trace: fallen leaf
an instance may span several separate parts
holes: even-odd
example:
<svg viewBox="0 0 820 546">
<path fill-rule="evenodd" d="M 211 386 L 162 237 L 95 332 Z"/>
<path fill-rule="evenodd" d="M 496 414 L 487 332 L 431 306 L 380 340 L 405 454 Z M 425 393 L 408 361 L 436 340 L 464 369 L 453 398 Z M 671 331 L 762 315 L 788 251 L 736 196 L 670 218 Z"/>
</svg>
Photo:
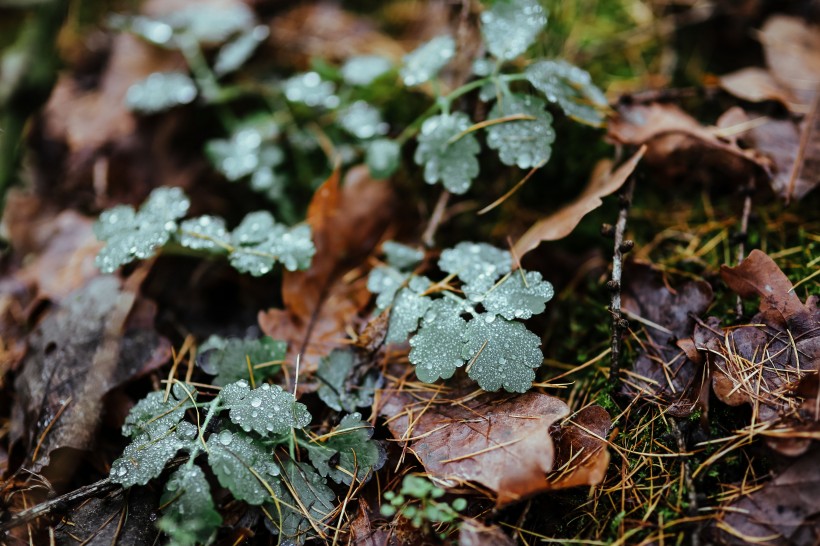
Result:
<svg viewBox="0 0 820 546">
<path fill-rule="evenodd" d="M 308 222 L 312 227 L 316 254 L 308 271 L 284 272 L 282 290 L 285 309 L 271 309 L 258 313 L 259 326 L 265 334 L 288 342 L 288 360 L 294 364 L 297 355 L 301 355 L 301 371 L 308 373 L 316 370 L 320 358 L 329 354 L 332 349 L 346 345 L 345 335 L 370 299 L 364 274 L 351 281 L 346 278 L 348 272 L 361 266 L 377 244 L 391 220 L 393 195 L 389 185 L 369 178 L 366 167 L 360 166 L 349 170 L 343 186 L 339 186 L 339 173 L 335 171 L 316 192 L 308 210 Z"/>
<path fill-rule="evenodd" d="M 602 482 L 609 466 L 610 456 L 606 446 L 606 439 L 612 424 L 609 413 L 600 406 L 594 405 L 582 409 L 573 416 L 553 435 L 556 447 L 556 457 L 555 468 L 548 478 L 555 488 L 565 488 L 582 485 L 595 485 Z"/>
<path fill-rule="evenodd" d="M 508 505 L 537 493 L 564 486 L 560 482 L 552 483 L 547 474 L 554 469 L 555 449 L 549 430 L 552 425 L 569 414 L 569 407 L 559 399 L 535 391 L 520 395 L 502 395 L 463 388 L 451 391 L 444 388 L 420 384 L 418 389 L 402 383 L 401 388 L 384 391 L 380 414 L 387 418 L 387 423 L 392 435 L 418 457 L 428 473 L 451 483 L 470 481 L 478 483 L 495 493 L 497 507 Z"/>
<path fill-rule="evenodd" d="M 513 546 L 517 543 L 512 539 L 497 525 L 485 525 L 474 519 L 465 519 L 461 524 L 459 531 L 459 546 Z"/>
<path fill-rule="evenodd" d="M 799 103 L 797 98 L 788 89 L 783 87 L 774 78 L 768 70 L 757 67 L 747 67 L 720 77 L 720 86 L 727 92 L 743 100 L 751 102 L 778 101 L 793 112 L 805 113 L 806 106 Z"/>
<path fill-rule="evenodd" d="M 74 542 L 79 538 L 82 543 L 89 546 L 107 546 L 113 544 L 124 546 L 149 546 L 156 543 L 158 532 L 153 524 L 156 517 L 156 508 L 159 498 L 154 490 L 147 488 L 133 488 L 127 491 L 117 490 L 101 498 L 91 498 L 67 511 L 54 530 L 57 544 L 68 544 Z"/>
<path fill-rule="evenodd" d="M 541 242 L 559 240 L 569 235 L 586 215 L 603 204 L 602 198 L 618 190 L 633 172 L 646 151 L 646 147 L 642 146 L 634 155 L 613 171 L 609 167 L 603 172 L 596 171 L 581 195 L 575 200 L 552 214 L 538 221 L 526 231 L 524 235 L 516 242 L 513 248 L 513 254 L 519 258 L 537 247 Z"/>
<path fill-rule="evenodd" d="M 128 289 L 123 290 L 117 277 L 104 276 L 94 278 L 59 304 L 29 336 L 27 354 L 22 364 L 22 370 L 15 382 L 17 395 L 13 409 L 11 437 L 13 441 L 23 438 L 28 448 L 27 469 L 37 472 L 50 464 L 52 453 L 59 448 L 90 449 L 93 445 L 101 416 L 104 394 L 113 388 L 165 362 L 170 355 L 170 343 L 145 325 L 153 320 L 150 306 L 139 312 L 134 286 L 138 281 L 132 278 Z M 56 470 L 64 478 L 71 475 L 69 467 Z M 130 324 L 128 317 L 136 317 Z"/>
<path fill-rule="evenodd" d="M 664 401 L 674 403 L 679 413 L 687 414 L 694 410 L 694 401 L 698 392 L 690 392 L 695 389 L 701 367 L 689 359 L 686 354 L 675 342 L 692 334 L 695 318 L 705 312 L 714 297 L 711 286 L 704 281 L 688 281 L 674 288 L 670 287 L 662 272 L 648 264 L 636 262 L 627 262 L 623 276 L 622 309 L 632 321 L 633 327 L 641 329 L 644 334 L 640 352 L 632 368 L 639 378 L 630 378 L 627 383 L 631 389 L 660 396 Z"/>
<path fill-rule="evenodd" d="M 363 499 L 359 499 L 359 507 L 358 514 L 353 520 L 350 525 L 352 544 L 355 546 L 385 546 L 396 541 L 388 542 L 390 535 L 387 530 L 374 528 L 371 521 L 371 511 L 369 506 Z"/>
<path fill-rule="evenodd" d="M 788 89 L 806 105 L 811 104 L 820 83 L 820 29 L 798 18 L 784 15 L 775 15 L 768 19 L 759 33 L 759 37 L 762 44 L 767 65 L 774 78 L 783 86 Z"/>
</svg>

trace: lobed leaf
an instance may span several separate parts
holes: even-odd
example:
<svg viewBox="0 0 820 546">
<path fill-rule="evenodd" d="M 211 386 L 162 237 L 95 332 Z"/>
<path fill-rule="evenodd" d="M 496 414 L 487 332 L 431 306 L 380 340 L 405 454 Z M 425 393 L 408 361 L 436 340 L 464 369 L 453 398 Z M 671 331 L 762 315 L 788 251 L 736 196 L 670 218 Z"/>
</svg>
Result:
<svg viewBox="0 0 820 546">
<path fill-rule="evenodd" d="M 119 484 L 126 488 L 136 485 L 144 485 L 161 474 L 170 460 L 182 449 L 190 447 L 196 435 L 197 430 L 195 426 L 187 422 L 183 421 L 169 429 L 163 431 L 158 428 L 153 429 L 149 432 L 139 434 L 125 449 L 123 455 L 112 463 L 110 474 L 111 481 Z"/>
<path fill-rule="evenodd" d="M 496 0 L 490 9 L 481 14 L 482 34 L 487 50 L 495 57 L 501 60 L 512 60 L 526 51 L 547 23 L 547 13 L 538 0 Z"/>
<path fill-rule="evenodd" d="M 450 249 L 443 251 L 438 263 L 439 267 L 445 272 L 456 275 L 469 286 L 464 288 L 466 293 L 479 293 L 488 291 L 501 276 L 511 271 L 512 265 L 512 257 L 508 251 L 502 250 L 485 243 L 462 242 Z"/>
<path fill-rule="evenodd" d="M 284 82 L 283 89 L 286 98 L 291 102 L 299 102 L 311 107 L 322 107 L 330 109 L 338 107 L 339 103 L 339 97 L 335 95 L 335 86 L 331 81 L 322 80 L 321 76 L 315 72 L 309 72 L 293 76 Z"/>
<path fill-rule="evenodd" d="M 203 370 L 214 376 L 213 384 L 223 386 L 241 379 L 249 381 L 248 359 L 252 366 L 285 360 L 287 346 L 286 342 L 273 339 L 267 336 L 257 339 L 223 338 L 215 335 L 210 337 L 200 348 L 198 363 Z M 261 381 L 275 374 L 280 369 L 280 365 L 268 365 L 260 368 L 253 368 L 254 380 Z"/>
<path fill-rule="evenodd" d="M 223 252 L 228 248 L 230 243 L 229 234 L 223 219 L 218 217 L 206 215 L 183 221 L 180 225 L 180 244 L 185 247 L 197 250 L 205 250 L 211 252 Z"/>
<path fill-rule="evenodd" d="M 400 157 L 401 148 L 399 144 L 392 140 L 382 138 L 371 141 L 367 147 L 365 161 L 372 177 L 376 179 L 385 179 L 389 177 L 397 170 L 400 163 L 401 155 Z"/>
<path fill-rule="evenodd" d="M 462 351 L 462 358 L 469 360 L 468 375 L 477 382 L 482 389 L 489 391 L 496 391 L 503 387 L 508 391 L 524 393 L 529 390 L 535 377 L 534 369 L 541 365 L 543 358 L 540 348 L 540 339 L 519 322 L 509 321 L 492 314 L 482 314 L 470 322 L 466 329 L 464 336 L 467 342 Z"/>
<path fill-rule="evenodd" d="M 242 431 L 230 428 L 223 428 L 219 433 L 211 434 L 208 440 L 208 463 L 221 485 L 231 491 L 235 498 L 253 505 L 260 505 L 271 501 L 272 496 L 278 498 L 283 495 L 279 477 L 281 472 L 279 465 L 274 462 L 272 449 L 264 445 L 258 440 Z"/>
<path fill-rule="evenodd" d="M 267 509 L 275 521 L 266 521 L 274 533 L 280 533 L 282 537 L 296 544 L 303 544 L 307 538 L 315 535 L 315 527 L 322 531 L 328 525 L 324 522 L 334 514 L 336 496 L 326 484 L 325 480 L 308 464 L 286 459 L 282 461 L 283 472 L 281 477 L 289 485 L 288 492 L 283 494 L 282 500 L 277 509 L 275 505 L 268 505 Z M 298 501 L 293 498 L 293 493 L 298 497 Z M 297 507 L 298 511 L 291 508 Z"/>
<path fill-rule="evenodd" d="M 191 546 L 210 543 L 223 520 L 216 510 L 210 492 L 210 487 L 204 473 L 199 466 L 182 466 L 170 476 L 160 502 L 164 509 L 164 513 L 157 526 L 170 537 L 170 544 L 177 546 Z"/>
<path fill-rule="evenodd" d="M 468 293 L 473 301 L 480 302 L 488 312 L 500 315 L 507 319 L 527 319 L 536 314 L 542 313 L 545 309 L 545 303 L 553 298 L 554 292 L 552 285 L 544 280 L 539 272 L 525 272 L 520 270 L 511 273 L 485 294 L 479 295 Z"/>
<path fill-rule="evenodd" d="M 424 179 L 429 184 L 440 182 L 452 193 L 463 194 L 470 188 L 472 180 L 479 174 L 479 163 L 476 157 L 480 150 L 480 144 L 473 133 L 463 133 L 472 125 L 469 117 L 465 113 L 458 112 L 451 114 L 443 114 L 426 119 L 422 125 L 414 158 L 416 163 L 424 167 Z"/>
<path fill-rule="evenodd" d="M 187 75 L 181 72 L 156 72 L 151 74 L 145 79 L 134 84 L 128 89 L 125 99 L 125 104 L 129 109 L 142 114 L 152 114 L 164 111 L 177 106 L 192 103 L 197 96 L 198 92 L 195 82 Z"/>
<path fill-rule="evenodd" d="M 593 84 L 589 73 L 565 61 L 555 61 L 544 60 L 531 64 L 525 71 L 525 75 L 532 85 L 544 94 L 548 101 L 557 103 L 567 115 L 581 122 L 594 126 L 602 126 L 604 119 L 604 114 L 607 108 L 607 102 L 603 93 Z"/>
<path fill-rule="evenodd" d="M 392 69 L 392 64 L 390 60 L 384 57 L 376 55 L 364 55 L 362 56 L 355 56 L 348 59 L 341 68 L 341 75 L 345 82 L 351 85 L 364 86 L 370 85 L 373 81 Z"/>
<path fill-rule="evenodd" d="M 361 413 L 352 413 L 344 417 L 338 426 L 328 435 L 326 440 L 322 442 L 312 441 L 305 446 L 312 464 L 321 475 L 333 479 L 336 483 L 349 485 L 353 481 L 354 473 L 357 480 L 363 480 L 371 473 L 381 468 L 386 460 L 386 453 L 381 444 L 376 441 L 372 440 L 374 430 L 371 424 L 361 420 Z M 331 462 L 338 455 L 338 463 Z"/>
<path fill-rule="evenodd" d="M 378 374 L 369 373 L 359 380 L 358 384 L 350 385 L 350 379 L 354 371 L 354 353 L 348 350 L 334 349 L 330 354 L 320 360 L 317 375 L 322 382 L 318 390 L 318 395 L 325 404 L 334 410 L 352 412 L 357 408 L 369 407 L 372 403 L 375 390 L 381 382 Z"/>
<path fill-rule="evenodd" d="M 316 250 L 311 239 L 310 226 L 301 225 L 290 228 L 275 223 L 272 215 L 266 211 L 258 211 L 247 215 L 231 235 L 231 242 L 234 247 L 229 257 L 231 265 L 238 270 L 256 276 L 261 276 L 271 271 L 275 263 L 279 261 L 290 271 L 307 268 Z"/>
<path fill-rule="evenodd" d="M 421 295 L 431 284 L 430 280 L 425 277 L 412 276 L 408 286 L 399 290 L 392 305 L 387 335 L 385 339 L 387 343 L 400 343 L 406 341 L 409 335 L 418 328 L 419 320 L 426 314 L 433 300 L 426 296 Z"/>
<path fill-rule="evenodd" d="M 455 55 L 456 41 L 449 35 L 444 35 L 433 38 L 410 53 L 404 56 L 400 74 L 405 85 L 414 86 L 424 83 L 435 77 L 438 73 Z"/>
<path fill-rule="evenodd" d="M 301 428 L 309 424 L 311 420 L 311 415 L 303 404 L 296 402 L 294 396 L 276 385 L 272 386 L 266 383 L 255 389 L 251 390 L 246 381 L 241 380 L 224 387 L 220 394 L 225 408 L 230 410 L 229 415 L 231 420 L 247 432 L 254 431 L 264 436 L 274 435 L 288 432 L 294 428 Z"/>
<path fill-rule="evenodd" d="M 155 391 L 150 393 L 136 404 L 129 413 L 122 428 L 123 436 L 134 437 L 143 434 L 162 434 L 174 427 L 181 421 L 186 410 L 192 407 L 197 397 L 196 389 L 189 385 L 176 383 L 172 389 L 166 402 L 164 391 Z"/>
<path fill-rule="evenodd" d="M 386 256 L 387 263 L 391 266 L 399 270 L 411 270 L 423 260 L 424 256 L 424 251 L 420 249 L 412 247 L 393 241 L 387 241 L 382 244 L 382 249 Z"/>
<path fill-rule="evenodd" d="M 249 60 L 259 45 L 265 41 L 268 37 L 270 32 L 267 26 L 263 25 L 258 25 L 248 30 L 244 30 L 241 34 L 231 41 L 225 44 L 219 51 L 214 62 L 213 69 L 214 73 L 218 76 L 223 76 L 237 70 Z"/>
<path fill-rule="evenodd" d="M 416 366 L 416 376 L 423 382 L 431 383 L 440 378 L 446 379 L 452 377 L 456 369 L 464 364 L 464 340 L 462 336 L 468 323 L 460 317 L 461 309 L 457 304 L 445 299 L 439 299 L 434 301 L 423 319 L 417 334 L 410 339 L 410 345 L 412 349 L 409 354 L 409 361 Z"/>
<path fill-rule="evenodd" d="M 487 131 L 487 145 L 492 149 L 498 150 L 500 160 L 506 165 L 527 169 L 545 164 L 551 156 L 551 146 L 555 139 L 555 133 L 552 127 L 552 116 L 545 110 L 546 104 L 542 99 L 528 95 L 515 94 L 507 96 L 500 102 L 495 103 L 489 115 L 490 120 L 520 114 L 532 116 L 535 120 L 515 120 L 491 125 Z"/>
<path fill-rule="evenodd" d="M 389 125 L 382 120 L 381 112 L 376 108 L 364 101 L 359 100 L 355 102 L 340 112 L 339 121 L 342 128 L 355 137 L 364 140 L 383 135 L 387 133 L 389 129 Z"/>
</svg>

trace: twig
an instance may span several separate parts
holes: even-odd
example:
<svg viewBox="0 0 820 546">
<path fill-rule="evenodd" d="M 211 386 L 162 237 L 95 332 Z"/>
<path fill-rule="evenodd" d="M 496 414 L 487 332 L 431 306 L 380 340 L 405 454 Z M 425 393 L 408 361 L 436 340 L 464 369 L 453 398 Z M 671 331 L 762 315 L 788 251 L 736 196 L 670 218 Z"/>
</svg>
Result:
<svg viewBox="0 0 820 546">
<path fill-rule="evenodd" d="M 698 508 L 697 493 L 695 488 L 688 456 L 682 460 L 683 474 L 689 500 L 689 505 L 687 509 L 688 515 L 693 517 L 698 515 L 699 511 Z M 679 453 L 687 453 L 687 448 L 681 429 L 681 422 L 674 418 L 671 429 L 676 439 Z M 700 546 L 700 531 L 699 526 L 690 534 L 691 546 Z"/>
<path fill-rule="evenodd" d="M 0 533 L 4 533 L 13 528 L 48 514 L 53 511 L 65 508 L 68 504 L 106 493 L 121 487 L 117 484 L 111 483 L 107 477 L 90 485 L 81 487 L 75 490 L 37 505 L 33 507 L 18 513 L 11 518 L 7 522 L 0 524 Z"/>
<path fill-rule="evenodd" d="M 635 184 L 635 175 L 631 175 L 628 180 L 622 192 L 619 196 L 620 204 L 618 219 L 614 229 L 614 245 L 612 277 L 607 286 L 611 293 L 611 299 L 610 310 L 612 318 L 611 356 L 610 375 L 609 379 L 611 385 L 615 386 L 619 383 L 621 347 L 621 341 L 622 333 L 628 326 L 621 312 L 621 287 L 623 264 L 623 255 L 634 247 L 634 242 L 630 240 L 624 240 L 624 234 L 626 229 L 628 213 L 631 206 Z M 612 228 L 604 229 L 611 232 Z"/>
<path fill-rule="evenodd" d="M 446 190 L 443 190 L 437 202 L 429 222 L 422 236 L 422 240 L 425 246 L 429 248 L 434 246 L 434 236 L 443 219 L 450 196 L 450 192 Z"/>
<path fill-rule="evenodd" d="M 741 264 L 745 256 L 745 245 L 748 235 L 748 225 L 752 207 L 752 194 L 754 190 L 755 181 L 753 177 L 747 186 L 743 190 L 745 194 L 740 229 L 737 235 L 738 246 L 737 253 L 737 265 Z M 740 319 L 743 315 L 743 309 L 742 298 L 738 294 L 736 302 L 736 308 L 737 318 Z"/>
</svg>

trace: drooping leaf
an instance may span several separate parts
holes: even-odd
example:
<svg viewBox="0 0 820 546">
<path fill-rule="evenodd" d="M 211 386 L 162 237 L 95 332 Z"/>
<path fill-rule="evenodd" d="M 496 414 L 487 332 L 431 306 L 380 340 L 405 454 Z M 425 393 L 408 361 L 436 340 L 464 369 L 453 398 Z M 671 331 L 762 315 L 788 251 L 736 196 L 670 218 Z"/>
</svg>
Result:
<svg viewBox="0 0 820 546">
<path fill-rule="evenodd" d="M 322 107 L 330 109 L 336 108 L 339 104 L 339 98 L 335 94 L 335 86 L 331 81 L 322 80 L 321 76 L 315 72 L 308 72 L 293 76 L 284 82 L 283 86 L 283 90 L 287 99 L 292 102 L 299 102 L 311 107 Z"/>
<path fill-rule="evenodd" d="M 379 374 L 369 373 L 360 380 L 359 384 L 350 385 L 350 379 L 354 370 L 355 358 L 354 353 L 348 350 L 335 349 L 326 357 L 322 358 L 319 364 L 317 374 L 321 382 L 318 392 L 320 399 L 331 408 L 337 411 L 353 412 L 358 408 L 369 407 L 373 402 L 374 393 L 380 382 Z"/>
<path fill-rule="evenodd" d="M 134 84 L 128 89 L 125 100 L 127 107 L 136 112 L 144 114 L 151 114 L 161 112 L 177 106 L 191 103 L 197 97 L 198 91 L 195 83 L 188 75 L 181 72 L 155 72 L 143 80 Z"/>
<path fill-rule="evenodd" d="M 372 176 L 377 179 L 385 179 L 391 176 L 399 166 L 401 146 L 396 142 L 388 139 L 378 139 L 370 142 L 367 148 L 365 161 Z"/>
<path fill-rule="evenodd" d="M 208 463 L 221 485 L 229 490 L 235 498 L 253 505 L 260 505 L 271 501 L 271 496 L 281 497 L 282 491 L 279 477 L 281 470 L 274 460 L 271 448 L 266 446 L 250 435 L 240 430 L 231 428 L 223 428 L 220 432 L 212 434 L 208 440 Z"/>
<path fill-rule="evenodd" d="M 391 307 L 389 326 L 386 338 L 387 343 L 400 343 L 405 341 L 411 332 L 415 331 L 418 327 L 419 320 L 424 317 L 432 302 L 431 298 L 421 295 L 431 284 L 430 280 L 425 277 L 412 276 L 407 287 L 400 289 Z"/>
<path fill-rule="evenodd" d="M 520 114 L 532 116 L 535 120 L 515 120 L 491 125 L 487 131 L 487 146 L 498 151 L 500 159 L 506 165 L 517 166 L 523 170 L 547 163 L 551 155 L 551 146 L 555 138 L 555 133 L 552 127 L 552 117 L 545 109 L 546 104 L 541 99 L 528 95 L 517 94 L 504 97 L 494 105 L 489 115 L 490 120 Z"/>
<path fill-rule="evenodd" d="M 341 73 L 345 82 L 351 85 L 366 86 L 370 84 L 376 79 L 387 72 L 392 68 L 392 64 L 390 60 L 384 57 L 376 55 L 365 55 L 361 56 L 355 56 L 348 59 L 341 68 Z"/>
<path fill-rule="evenodd" d="M 349 133 L 357 138 L 364 140 L 383 135 L 387 133 L 389 129 L 388 124 L 383 121 L 379 110 L 365 101 L 357 101 L 340 112 L 339 123 Z"/>
<path fill-rule="evenodd" d="M 334 513 L 336 496 L 327 485 L 325 480 L 309 464 L 296 462 L 290 459 L 284 459 L 282 463 L 283 470 L 282 477 L 290 487 L 282 498 L 284 502 L 279 505 L 280 514 L 274 505 L 268 505 L 267 510 L 275 521 L 266 521 L 271 527 L 272 531 L 280 533 L 284 539 L 288 539 L 295 544 L 303 544 L 307 538 L 316 535 L 316 529 L 324 534 L 330 516 Z M 297 512 L 284 504 L 300 508 Z M 292 493 L 296 494 L 298 501 L 292 497 Z M 302 512 L 302 506 L 307 513 Z"/>
<path fill-rule="evenodd" d="M 511 271 L 512 265 L 512 257 L 508 251 L 502 250 L 485 243 L 462 242 L 450 249 L 443 251 L 438 263 L 439 267 L 445 272 L 457 275 L 465 284 L 470 285 L 469 290 L 473 293 L 487 292 L 500 277 Z"/>
<path fill-rule="evenodd" d="M 117 206 L 102 213 L 93 228 L 95 234 L 100 241 L 105 241 L 106 245 L 97 256 L 96 263 L 103 273 L 112 273 L 120 266 L 136 259 L 144 259 L 153 255 L 159 247 L 163 246 L 177 229 L 177 220 L 185 215 L 191 203 L 180 188 L 161 187 L 152 191 L 148 199 L 136 214 L 131 206 Z"/>
<path fill-rule="evenodd" d="M 206 250 L 212 252 L 223 252 L 229 247 L 230 243 L 229 233 L 222 218 L 206 215 L 183 221 L 180 225 L 180 245 L 196 250 Z"/>
<path fill-rule="evenodd" d="M 211 336 L 200 348 L 198 360 L 200 367 L 208 373 L 216 376 L 213 380 L 213 384 L 223 386 L 241 379 L 249 381 L 248 359 L 253 367 L 254 380 L 261 381 L 279 372 L 280 365 L 270 365 L 275 362 L 284 360 L 288 344 L 282 341 L 275 340 L 267 336 L 257 339 L 242 339 L 234 338 L 228 339 L 217 336 Z M 262 363 L 267 365 L 258 368 Z"/>
<path fill-rule="evenodd" d="M 538 368 L 544 359 L 540 349 L 540 339 L 519 322 L 509 321 L 491 314 L 482 314 L 470 322 L 463 334 L 467 342 L 462 351 L 462 358 L 470 361 L 468 368 L 468 375 L 477 382 L 482 389 L 489 391 L 496 391 L 503 387 L 506 391 L 523 393 L 530 389 L 532 382 L 535 378 L 534 368 Z"/>
<path fill-rule="evenodd" d="M 280 434 L 289 431 L 294 428 L 302 428 L 311 422 L 311 415 L 303 404 L 296 402 L 293 395 L 284 391 L 277 385 L 272 386 L 266 383 L 255 389 L 251 390 L 247 382 L 241 380 L 224 387 L 220 393 L 224 407 L 230 410 L 230 419 L 248 432 L 252 430 L 264 436 Z"/>
<path fill-rule="evenodd" d="M 565 61 L 542 60 L 532 64 L 525 69 L 525 75 L 532 85 L 544 94 L 548 101 L 557 103 L 567 115 L 581 122 L 598 127 L 603 124 L 607 103 L 605 96 L 593 83 L 588 72 Z"/>
<path fill-rule="evenodd" d="M 416 376 L 423 382 L 431 383 L 440 378 L 446 379 L 452 377 L 456 369 L 464 364 L 465 343 L 463 336 L 467 323 L 460 315 L 461 310 L 457 304 L 445 299 L 440 299 L 433 302 L 422 321 L 418 333 L 410 339 L 411 350 L 409 354 L 409 361 L 416 366 Z"/>
<path fill-rule="evenodd" d="M 399 270 L 411 270 L 423 260 L 424 256 L 424 251 L 420 249 L 412 247 L 393 241 L 387 241 L 382 245 L 382 249 L 385 254 L 387 262 L 389 265 Z"/>
<path fill-rule="evenodd" d="M 490 53 L 498 59 L 507 60 L 514 59 L 526 51 L 547 23 L 547 12 L 538 0 L 496 0 L 490 9 L 481 14 L 482 30 L 485 45 Z"/>
<path fill-rule="evenodd" d="M 110 479 L 126 488 L 136 485 L 144 485 L 161 474 L 168 463 L 181 449 L 190 447 L 192 442 L 196 435 L 196 427 L 184 420 L 166 431 L 156 427 L 148 432 L 139 434 L 125 449 L 122 456 L 113 462 L 110 473 Z"/>
<path fill-rule="evenodd" d="M 345 416 L 334 430 L 327 435 L 327 439 L 321 442 L 311 441 L 306 446 L 312 464 L 322 476 L 329 477 L 337 483 L 349 485 L 355 475 L 356 479 L 361 480 L 382 467 L 386 459 L 386 454 L 381 444 L 371 439 L 374 431 L 371 424 L 361 419 L 361 414 L 353 413 Z M 338 454 L 338 462 L 331 462 Z"/>
<path fill-rule="evenodd" d="M 511 273 L 485 294 L 476 294 L 468 293 L 473 301 L 480 302 L 488 312 L 501 315 L 507 319 L 527 319 L 536 314 L 542 313 L 545 309 L 545 305 L 554 295 L 553 286 L 544 280 L 539 272 L 525 272 L 521 270 Z M 464 290 L 470 289 L 469 284 Z"/>
<path fill-rule="evenodd" d="M 227 43 L 220 49 L 214 62 L 213 68 L 214 72 L 217 76 L 223 76 L 232 72 L 238 69 L 250 59 L 257 47 L 267 39 L 269 35 L 269 30 L 267 26 L 263 25 L 258 25 L 244 32 L 231 41 Z"/>
<path fill-rule="evenodd" d="M 164 514 L 156 525 L 169 536 L 171 546 L 194 546 L 200 544 L 209 544 L 222 521 L 221 517 L 215 508 L 210 492 L 210 487 L 204 473 L 198 466 L 182 466 L 170 476 L 160 502 L 164 509 Z"/>
<path fill-rule="evenodd" d="M 455 55 L 456 42 L 450 35 L 442 35 L 432 39 L 404 57 L 400 73 L 405 85 L 414 86 L 424 83 L 435 77 L 438 73 Z"/>
<path fill-rule="evenodd" d="M 472 180 L 479 174 L 479 163 L 477 157 L 481 145 L 472 133 L 462 134 L 472 125 L 469 117 L 465 113 L 457 112 L 449 115 L 444 114 L 428 118 L 422 125 L 414 158 L 417 164 L 424 167 L 424 179 L 430 185 L 440 182 L 452 193 L 463 194 L 470 188 Z"/>
</svg>

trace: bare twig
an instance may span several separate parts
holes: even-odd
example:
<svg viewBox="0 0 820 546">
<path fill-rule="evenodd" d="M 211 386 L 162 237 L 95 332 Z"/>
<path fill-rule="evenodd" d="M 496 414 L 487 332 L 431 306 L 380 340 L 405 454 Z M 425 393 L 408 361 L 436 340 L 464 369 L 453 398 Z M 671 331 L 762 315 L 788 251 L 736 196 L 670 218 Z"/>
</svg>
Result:
<svg viewBox="0 0 820 546">
<path fill-rule="evenodd" d="M 698 514 L 698 506 L 697 493 L 695 488 L 688 456 L 682 460 L 682 467 L 689 503 L 687 510 L 688 515 L 694 519 Z M 675 419 L 671 428 L 676 440 L 679 453 L 687 453 L 687 446 L 683 436 L 681 422 Z M 690 535 L 690 542 L 692 546 L 700 546 L 700 529 L 696 528 Z"/>
<path fill-rule="evenodd" d="M 446 190 L 443 190 L 437 202 L 429 222 L 422 236 L 422 241 L 427 248 L 434 247 L 434 238 L 437 230 L 443 219 L 450 196 L 450 192 Z"/>
<path fill-rule="evenodd" d="M 745 245 L 748 234 L 748 225 L 752 207 L 752 194 L 754 190 L 755 181 L 753 177 L 746 188 L 744 188 L 744 201 L 740 229 L 737 235 L 738 246 L 737 251 L 737 265 L 741 264 L 745 256 Z M 743 310 L 742 299 L 739 294 L 737 297 L 736 306 L 737 318 L 743 317 Z"/>
<path fill-rule="evenodd" d="M 110 479 L 106 478 L 89 485 L 81 487 L 75 490 L 32 507 L 17 514 L 4 523 L 0 524 L 0 533 L 4 533 L 13 528 L 27 523 L 33 520 L 46 515 L 53 511 L 62 509 L 71 503 L 104 494 L 116 489 L 120 488 L 120 486 L 109 481 Z"/>
<path fill-rule="evenodd" d="M 626 229 L 628 213 L 631 206 L 635 184 L 635 175 L 631 175 L 619 196 L 620 202 L 620 208 L 617 222 L 614 228 L 614 247 L 612 277 L 607 285 L 611 293 L 611 300 L 610 309 L 612 320 L 610 382 L 613 386 L 619 383 L 620 368 L 621 339 L 622 334 L 627 325 L 621 311 L 621 287 L 623 264 L 623 255 L 634 247 L 634 242 L 630 240 L 624 240 L 624 234 Z"/>
</svg>

